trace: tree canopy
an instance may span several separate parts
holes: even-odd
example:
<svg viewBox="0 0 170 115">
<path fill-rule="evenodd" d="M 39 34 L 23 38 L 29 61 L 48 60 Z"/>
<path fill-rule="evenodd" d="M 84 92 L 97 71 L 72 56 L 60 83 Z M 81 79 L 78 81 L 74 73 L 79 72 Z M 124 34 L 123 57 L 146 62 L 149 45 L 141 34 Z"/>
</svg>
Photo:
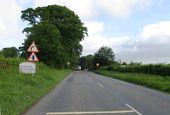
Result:
<svg viewBox="0 0 170 115">
<path fill-rule="evenodd" d="M 83 70 L 84 69 L 93 70 L 94 68 L 93 59 L 93 55 L 86 55 L 88 56 L 83 56 L 79 58 L 79 64 Z"/>
<path fill-rule="evenodd" d="M 101 67 L 102 66 L 106 66 L 111 64 L 114 63 L 115 57 L 115 55 L 113 51 L 110 47 L 104 46 L 102 46 L 94 55 L 94 64 L 99 63 Z"/>
<path fill-rule="evenodd" d="M 3 48 L 1 52 L 4 57 L 9 58 L 13 58 L 18 56 L 18 51 L 16 47 L 9 47 L 7 48 Z"/>
<path fill-rule="evenodd" d="M 26 50 L 27 50 L 32 41 L 35 41 L 40 52 L 38 54 L 38 58 L 39 56 L 40 60 L 49 65 L 55 67 L 62 67 L 67 64 L 68 60 L 72 64 L 74 64 L 76 59 L 78 58 L 82 51 L 82 47 L 80 43 L 81 40 L 83 40 L 84 36 L 87 35 L 87 29 L 81 21 L 79 17 L 72 11 L 64 6 L 53 5 L 45 7 L 40 7 L 33 9 L 34 8 L 29 8 L 23 11 L 22 10 L 22 15 L 21 17 L 23 21 L 27 21 L 29 23 L 27 27 L 22 31 L 26 33 L 27 38 L 20 49 L 24 52 L 25 50 L 24 56 L 27 56 Z"/>
</svg>

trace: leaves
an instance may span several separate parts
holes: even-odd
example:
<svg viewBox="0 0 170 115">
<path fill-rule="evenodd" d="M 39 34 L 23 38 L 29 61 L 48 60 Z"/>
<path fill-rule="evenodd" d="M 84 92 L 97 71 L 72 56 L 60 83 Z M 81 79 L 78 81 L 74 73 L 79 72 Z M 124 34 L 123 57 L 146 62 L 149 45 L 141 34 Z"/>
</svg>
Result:
<svg viewBox="0 0 170 115">
<path fill-rule="evenodd" d="M 16 47 L 11 47 L 7 48 L 3 48 L 2 50 L 2 53 L 4 57 L 9 58 L 17 57 L 18 55 L 18 51 Z"/>
<path fill-rule="evenodd" d="M 87 28 L 83 26 L 83 24 L 77 15 L 72 11 L 65 7 L 56 5 L 50 5 L 52 6 L 43 7 L 39 7 L 34 9 L 30 8 L 26 9 L 27 10 L 22 11 L 22 15 L 21 17 L 23 21 L 27 21 L 29 22 L 29 26 L 24 29 L 23 32 L 27 33 L 27 38 L 21 49 L 26 52 L 27 49 L 33 40 L 36 43 L 40 51 L 38 55 L 41 61 L 51 66 L 59 68 L 65 66 L 66 62 L 70 61 L 70 62 L 74 63 L 81 53 L 82 51 L 82 46 L 80 45 L 80 41 L 83 40 L 84 36 L 87 35 Z M 29 54 L 25 53 L 25 56 Z"/>
<path fill-rule="evenodd" d="M 100 48 L 94 55 L 94 62 L 95 64 L 98 63 L 102 66 L 104 66 L 109 65 L 113 63 L 115 58 L 115 55 L 111 48 L 106 46 L 104 46 Z"/>
</svg>

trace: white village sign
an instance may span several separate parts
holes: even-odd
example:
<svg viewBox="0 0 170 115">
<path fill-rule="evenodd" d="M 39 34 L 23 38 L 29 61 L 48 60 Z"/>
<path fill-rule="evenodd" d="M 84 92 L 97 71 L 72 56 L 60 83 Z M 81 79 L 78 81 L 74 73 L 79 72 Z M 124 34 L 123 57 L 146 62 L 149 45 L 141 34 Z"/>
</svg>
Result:
<svg viewBox="0 0 170 115">
<path fill-rule="evenodd" d="M 21 73 L 30 74 L 35 74 L 36 70 L 36 65 L 34 63 L 30 62 L 22 62 L 24 63 L 20 63 L 19 66 L 19 70 Z"/>
</svg>

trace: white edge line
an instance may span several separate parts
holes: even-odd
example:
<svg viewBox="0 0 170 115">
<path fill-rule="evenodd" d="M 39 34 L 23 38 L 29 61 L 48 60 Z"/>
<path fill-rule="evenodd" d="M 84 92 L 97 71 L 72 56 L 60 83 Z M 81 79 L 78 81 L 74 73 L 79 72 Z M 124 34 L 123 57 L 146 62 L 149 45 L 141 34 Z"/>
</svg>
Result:
<svg viewBox="0 0 170 115">
<path fill-rule="evenodd" d="M 67 115 L 65 114 L 70 115 L 75 115 L 88 114 L 107 114 L 111 113 L 115 114 L 122 113 L 132 113 L 135 111 L 131 110 L 124 110 L 120 111 L 99 111 L 85 112 L 49 112 L 45 114 L 50 115 Z"/>
<path fill-rule="evenodd" d="M 104 86 L 98 82 L 97 83 L 98 85 L 103 88 Z"/>
<path fill-rule="evenodd" d="M 143 115 L 141 113 L 134 108 L 128 104 L 124 104 L 127 106 L 139 115 Z"/>
</svg>

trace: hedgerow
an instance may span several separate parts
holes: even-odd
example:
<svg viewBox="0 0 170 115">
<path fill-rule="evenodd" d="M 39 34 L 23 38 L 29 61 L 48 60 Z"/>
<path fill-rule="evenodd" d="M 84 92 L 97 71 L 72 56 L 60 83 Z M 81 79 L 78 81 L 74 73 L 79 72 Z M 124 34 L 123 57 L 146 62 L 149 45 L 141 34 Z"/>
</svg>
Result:
<svg viewBox="0 0 170 115">
<path fill-rule="evenodd" d="M 137 65 L 133 66 L 129 65 L 121 66 L 108 66 L 106 69 L 110 71 L 110 70 L 113 71 L 123 72 L 138 73 L 144 73 L 158 75 L 165 76 L 170 75 L 170 65 L 156 64 L 151 64 L 147 65 Z"/>
</svg>

